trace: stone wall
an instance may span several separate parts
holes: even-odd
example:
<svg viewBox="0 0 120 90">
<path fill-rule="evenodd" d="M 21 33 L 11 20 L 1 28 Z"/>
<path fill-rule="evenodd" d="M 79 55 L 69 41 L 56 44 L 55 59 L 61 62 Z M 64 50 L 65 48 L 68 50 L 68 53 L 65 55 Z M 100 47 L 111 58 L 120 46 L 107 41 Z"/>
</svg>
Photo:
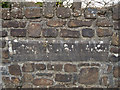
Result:
<svg viewBox="0 0 120 90">
<path fill-rule="evenodd" d="M 29 2 L 25 3 L 11 3 L 11 8 L 2 8 L 2 29 L 0 32 L 0 43 L 1 41 L 0 47 L 2 50 L 2 65 L 1 69 L 2 77 L 2 84 L 3 88 L 15 88 L 19 87 L 26 88 L 44 88 L 48 87 L 59 88 L 70 88 L 74 87 L 81 88 L 108 88 L 106 87 L 113 88 L 118 88 L 120 84 L 120 74 L 119 72 L 120 68 L 120 64 L 119 60 L 120 58 L 119 54 L 120 48 L 119 37 L 120 31 L 119 33 L 120 27 L 120 5 L 115 6 L 101 9 L 95 8 L 89 8 L 81 9 L 81 2 L 73 3 L 72 8 L 58 7 L 53 3 L 44 3 L 42 7 L 36 4 Z"/>
</svg>

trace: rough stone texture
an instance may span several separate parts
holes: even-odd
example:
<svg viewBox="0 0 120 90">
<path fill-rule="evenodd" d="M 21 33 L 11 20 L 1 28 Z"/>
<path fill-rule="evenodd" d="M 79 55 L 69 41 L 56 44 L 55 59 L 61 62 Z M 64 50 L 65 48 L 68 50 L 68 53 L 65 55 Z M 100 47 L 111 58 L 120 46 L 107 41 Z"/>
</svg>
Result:
<svg viewBox="0 0 120 90">
<path fill-rule="evenodd" d="M 103 61 L 107 60 L 108 56 L 108 45 L 109 41 L 105 40 L 104 42 L 104 40 L 102 41 L 103 43 L 98 42 L 98 41 L 95 43 L 86 41 L 77 43 L 76 44 L 71 42 L 72 43 L 67 42 L 63 43 L 54 43 L 48 42 L 50 43 L 42 42 L 35 41 L 29 42 L 24 41 L 14 42 L 13 40 L 12 45 L 13 52 L 14 50 L 16 51 L 14 55 L 11 56 L 11 60 L 20 61 L 26 60 L 29 61 L 33 60 L 37 61 L 42 60 L 49 61 L 47 60 L 58 61 L 73 61 L 71 60 L 79 61 L 90 60 L 91 58 L 95 60 L 96 60 L 100 61 L 99 60 Z"/>
<path fill-rule="evenodd" d="M 26 29 L 11 29 L 11 36 L 16 37 L 25 37 L 26 35 Z"/>
<path fill-rule="evenodd" d="M 77 72 L 77 70 L 76 65 L 68 64 L 67 63 L 64 67 L 65 72 Z"/>
<path fill-rule="evenodd" d="M 43 64 L 37 64 L 35 65 L 37 70 L 45 70 L 46 68 L 47 67 Z"/>
<path fill-rule="evenodd" d="M 39 86 L 44 85 L 44 86 L 48 85 L 52 85 L 53 83 L 53 81 L 49 79 L 43 78 L 38 79 L 40 78 L 36 79 L 34 79 L 33 82 L 34 85 Z"/>
<path fill-rule="evenodd" d="M 11 75 L 15 75 L 16 76 L 21 75 L 21 73 L 20 66 L 16 64 L 12 64 L 14 65 L 9 66 L 9 71 Z"/>
<path fill-rule="evenodd" d="M 42 14 L 42 10 L 39 8 L 34 8 L 26 7 L 28 8 L 24 8 L 24 13 L 26 18 L 40 18 Z"/>
<path fill-rule="evenodd" d="M 61 20 L 49 20 L 47 23 L 48 26 L 55 27 L 63 27 L 61 26 L 65 25 L 66 22 Z"/>
<path fill-rule="evenodd" d="M 0 32 L 0 49 L 1 53 L 0 56 L 1 60 L 0 71 L 1 72 L 0 77 L 2 76 L 2 86 L 0 81 L 0 87 L 11 89 L 34 88 L 49 88 L 53 89 L 56 88 L 80 88 L 78 89 L 85 88 L 116 88 L 120 87 L 119 80 L 120 75 L 119 74 L 119 62 L 120 58 L 119 51 L 120 51 L 119 44 L 120 46 L 119 39 L 120 31 L 119 22 L 119 8 L 116 4 L 114 7 L 102 8 L 92 8 L 88 7 L 85 9 L 81 6 L 82 2 L 76 2 L 72 4 L 71 8 L 65 6 L 64 8 L 62 4 L 57 6 L 56 7 L 56 3 L 51 3 L 43 2 L 45 3 L 23 2 L 11 2 L 11 7 L 9 8 L 0 9 L 2 21 L 2 26 Z M 42 6 L 39 5 L 42 4 Z"/>
<path fill-rule="evenodd" d="M 86 29 L 82 29 L 82 36 L 85 37 L 89 37 L 90 38 L 94 36 L 94 30 L 93 30 L 89 28 L 84 28 Z"/>
<path fill-rule="evenodd" d="M 48 18 L 52 18 L 54 15 L 54 9 L 55 11 L 54 7 L 55 3 L 53 1 L 52 3 L 48 2 L 45 4 L 45 7 L 43 11 L 45 17 Z"/>
<path fill-rule="evenodd" d="M 23 18 L 23 16 L 22 9 L 20 8 L 15 8 L 11 10 L 11 17 L 18 19 L 16 18 L 21 19 Z"/>
<path fill-rule="evenodd" d="M 57 37 L 58 33 L 58 31 L 54 28 L 45 28 L 47 29 L 43 29 L 42 32 L 43 36 L 46 37 Z"/>
<path fill-rule="evenodd" d="M 119 78 L 120 76 L 120 66 L 116 66 L 118 67 L 114 67 L 113 72 L 113 74 L 115 78 Z"/>
<path fill-rule="evenodd" d="M 28 82 L 28 83 L 33 81 L 34 78 L 32 74 L 24 74 L 23 77 L 23 82 Z"/>
<path fill-rule="evenodd" d="M 114 29 L 116 30 L 120 30 L 120 21 L 116 21 L 118 22 L 114 22 Z"/>
<path fill-rule="evenodd" d="M 14 20 L 10 21 L 3 21 L 2 23 L 2 27 L 5 28 L 25 28 L 26 24 L 26 22 Z"/>
<path fill-rule="evenodd" d="M 0 31 L 0 37 L 6 37 L 7 36 L 7 32 L 4 30 L 2 31 Z"/>
<path fill-rule="evenodd" d="M 96 19 L 97 15 L 97 9 L 88 8 L 87 10 L 86 8 L 84 15 L 86 19 Z"/>
<path fill-rule="evenodd" d="M 94 84 L 98 82 L 99 73 L 99 69 L 97 68 L 83 68 L 80 70 L 79 79 L 79 83 L 81 84 L 85 84 L 89 85 Z"/>
<path fill-rule="evenodd" d="M 2 19 L 8 20 L 12 18 L 11 17 L 10 8 L 2 8 Z"/>
<path fill-rule="evenodd" d="M 82 21 L 80 20 L 71 20 L 68 22 L 68 26 L 72 28 L 78 27 L 82 27 Z"/>
<path fill-rule="evenodd" d="M 119 11 L 120 7 L 120 4 L 116 5 L 113 9 L 113 19 L 118 20 L 120 19 L 120 9 Z"/>
<path fill-rule="evenodd" d="M 80 36 L 80 32 L 79 31 L 75 31 L 63 29 L 60 31 L 60 36 L 66 38 L 79 38 Z"/>
<path fill-rule="evenodd" d="M 25 63 L 22 68 L 23 72 L 33 72 L 34 70 L 34 64 L 32 63 Z"/>
<path fill-rule="evenodd" d="M 65 19 L 65 18 L 69 18 L 71 15 L 70 9 L 68 8 L 63 7 L 59 7 L 57 10 L 56 15 L 57 13 L 57 17 Z"/>
<path fill-rule="evenodd" d="M 37 38 L 41 36 L 41 24 L 33 22 L 30 22 L 29 26 L 28 27 L 28 35 L 31 37 L 36 37 L 34 38 L 38 37 Z"/>
<path fill-rule="evenodd" d="M 70 82 L 72 78 L 72 75 L 62 74 L 56 74 L 55 79 L 55 81 L 62 82 Z"/>
<path fill-rule="evenodd" d="M 113 26 L 111 21 L 109 19 L 105 18 L 101 19 L 98 19 L 97 24 L 97 26 L 102 27 L 112 27 Z"/>
<path fill-rule="evenodd" d="M 112 36 L 113 32 L 112 34 L 112 30 L 99 28 L 98 27 L 97 34 L 99 37 L 103 37 Z"/>
<path fill-rule="evenodd" d="M 48 64 L 47 67 L 48 70 L 61 71 L 62 71 L 62 69 L 63 65 L 59 64 L 55 64 L 55 65 Z"/>
</svg>

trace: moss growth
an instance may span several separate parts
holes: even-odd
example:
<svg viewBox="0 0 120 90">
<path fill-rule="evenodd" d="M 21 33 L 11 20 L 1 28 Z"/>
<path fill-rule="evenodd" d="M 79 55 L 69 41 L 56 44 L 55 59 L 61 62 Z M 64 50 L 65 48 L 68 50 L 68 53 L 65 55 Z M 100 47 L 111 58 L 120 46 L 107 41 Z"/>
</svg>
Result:
<svg viewBox="0 0 120 90">
<path fill-rule="evenodd" d="M 57 0 L 56 5 L 57 6 L 63 6 L 63 2 L 61 0 Z"/>
<path fill-rule="evenodd" d="M 10 2 L 0 2 L 0 4 L 2 7 L 3 8 L 10 8 L 11 6 Z"/>
<path fill-rule="evenodd" d="M 38 2 L 34 4 L 38 4 L 41 8 L 43 6 L 43 2 Z"/>
</svg>

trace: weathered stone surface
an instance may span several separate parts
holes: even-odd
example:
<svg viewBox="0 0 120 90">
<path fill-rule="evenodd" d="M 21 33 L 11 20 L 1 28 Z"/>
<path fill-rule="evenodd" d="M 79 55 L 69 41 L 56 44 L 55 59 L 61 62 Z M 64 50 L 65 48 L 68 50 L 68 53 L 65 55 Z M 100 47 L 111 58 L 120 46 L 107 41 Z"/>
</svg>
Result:
<svg viewBox="0 0 120 90">
<path fill-rule="evenodd" d="M 42 32 L 41 28 L 41 24 L 40 23 L 30 22 L 30 24 L 28 26 L 28 35 L 31 37 L 36 37 L 34 38 L 38 37 L 37 38 L 41 36 L 41 30 Z"/>
<path fill-rule="evenodd" d="M 108 81 L 108 77 L 107 76 L 103 76 L 105 77 L 102 77 L 101 82 L 102 85 L 107 86 L 109 85 Z"/>
<path fill-rule="evenodd" d="M 84 28 L 86 29 L 82 29 L 82 36 L 85 37 L 89 37 L 89 38 L 93 37 L 95 32 L 93 31 L 95 30 L 88 28 Z"/>
<path fill-rule="evenodd" d="M 81 84 L 90 85 L 94 84 L 98 82 L 99 74 L 99 69 L 97 68 L 92 67 L 94 68 L 83 68 L 80 70 L 79 79 L 79 83 Z"/>
<path fill-rule="evenodd" d="M 54 38 L 57 37 L 58 33 L 58 30 L 54 28 L 47 28 L 42 30 L 42 35 L 45 37 L 50 37 Z"/>
<path fill-rule="evenodd" d="M 76 65 L 70 64 L 65 64 L 64 68 L 65 72 L 77 72 L 77 70 Z"/>
<path fill-rule="evenodd" d="M 36 7 L 34 8 L 38 7 L 36 8 L 40 7 L 40 4 L 36 4 L 35 2 L 25 2 L 22 4 L 26 7 Z"/>
<path fill-rule="evenodd" d="M 33 7 L 27 7 L 29 8 L 24 8 L 24 13 L 26 18 L 40 18 L 42 14 L 42 10 L 39 8 L 33 8 L 35 7 L 31 8 Z"/>
<path fill-rule="evenodd" d="M 11 29 L 11 36 L 16 37 L 25 37 L 26 35 L 26 29 Z"/>
<path fill-rule="evenodd" d="M 41 79 L 38 78 L 36 79 L 34 79 L 33 82 L 34 85 L 39 86 L 44 85 L 45 86 L 54 84 L 53 83 L 53 81 L 49 79 L 43 78 L 39 78 Z"/>
<path fill-rule="evenodd" d="M 102 27 L 112 27 L 113 26 L 112 22 L 108 19 L 106 18 L 102 18 L 104 19 L 98 19 L 97 24 L 97 26 Z"/>
<path fill-rule="evenodd" d="M 8 20 L 12 18 L 11 17 L 10 8 L 2 8 L 2 19 Z"/>
<path fill-rule="evenodd" d="M 79 38 L 80 36 L 80 32 L 79 31 L 75 31 L 64 29 L 63 28 L 60 32 L 60 36 L 66 38 Z"/>
<path fill-rule="evenodd" d="M 116 21 L 118 22 L 114 22 L 114 29 L 116 30 L 120 30 L 120 21 Z"/>
<path fill-rule="evenodd" d="M 120 55 L 118 56 L 112 55 L 109 57 L 109 61 L 114 62 L 118 62 L 120 59 Z"/>
<path fill-rule="evenodd" d="M 65 25 L 66 21 L 58 20 L 49 20 L 47 23 L 48 26 L 55 27 L 61 27 Z"/>
<path fill-rule="evenodd" d="M 55 65 L 48 64 L 47 67 L 48 70 L 61 71 L 62 71 L 62 69 L 63 65 L 61 64 L 53 64 Z"/>
<path fill-rule="evenodd" d="M 120 76 L 120 66 L 116 66 L 118 67 L 114 67 L 113 72 L 113 74 L 115 78 L 119 78 Z"/>
<path fill-rule="evenodd" d="M 84 15 L 86 19 L 96 19 L 97 15 L 97 9 L 88 8 L 87 10 L 86 8 Z"/>
<path fill-rule="evenodd" d="M 6 44 L 5 40 L 0 40 L 0 48 L 4 48 L 6 45 Z"/>
<path fill-rule="evenodd" d="M 113 46 L 110 50 L 110 52 L 115 53 L 116 53 L 116 54 L 120 52 L 120 48 L 114 47 Z"/>
<path fill-rule="evenodd" d="M 60 7 L 58 8 L 56 13 L 57 17 L 65 19 L 65 18 L 69 18 L 71 15 L 70 9 L 68 8 L 62 7 Z"/>
<path fill-rule="evenodd" d="M 19 21 L 14 20 L 10 21 L 3 21 L 2 23 L 2 27 L 5 28 L 25 28 L 26 24 L 27 23 L 23 21 Z"/>
<path fill-rule="evenodd" d="M 114 33 L 112 36 L 112 40 L 111 44 L 115 46 L 119 46 L 120 44 L 119 39 L 120 41 L 120 37 L 118 33 Z"/>
<path fill-rule="evenodd" d="M 100 41 L 97 40 L 93 41 L 69 41 L 71 42 L 62 41 L 64 43 L 60 43 L 61 41 L 54 43 L 52 42 L 46 42 L 48 43 L 37 41 L 28 41 L 30 42 L 24 41 L 20 41 L 16 42 L 12 41 L 12 47 L 13 51 L 15 50 L 16 52 L 11 56 L 11 60 L 20 61 L 26 60 L 29 61 L 34 60 L 42 61 L 40 60 L 55 61 L 74 61 L 91 60 L 106 61 L 108 58 L 108 50 L 109 42 L 108 40 L 104 40 Z M 77 42 L 79 43 L 74 43 Z"/>
<path fill-rule="evenodd" d="M 89 21 L 84 20 L 83 22 L 82 20 L 82 25 L 85 26 L 91 27 L 90 26 L 92 25 L 93 21 L 94 20 L 87 20 Z"/>
<path fill-rule="evenodd" d="M 74 28 L 78 27 L 82 27 L 83 25 L 81 20 L 70 20 L 68 23 L 68 27 Z"/>
<path fill-rule="evenodd" d="M 65 74 L 56 74 L 55 79 L 55 81 L 62 82 L 70 82 L 72 79 L 72 75 L 67 74 L 69 75 Z"/>
<path fill-rule="evenodd" d="M 35 65 L 37 70 L 45 70 L 46 69 L 46 65 L 44 64 L 37 64 Z"/>
<path fill-rule="evenodd" d="M 2 53 L 2 58 L 7 59 L 9 58 L 9 51 L 7 50 L 3 50 Z"/>
<path fill-rule="evenodd" d="M 7 32 L 4 30 L 5 31 L 0 31 L 0 37 L 6 37 L 7 36 Z"/>
<path fill-rule="evenodd" d="M 12 10 L 14 8 L 22 8 L 24 6 L 25 2 L 24 3 L 22 2 L 11 2 L 11 6 Z"/>
<path fill-rule="evenodd" d="M 112 30 L 99 28 L 98 27 L 97 34 L 99 37 L 103 37 L 112 36 L 113 33 Z"/>
<path fill-rule="evenodd" d="M 23 18 L 23 16 L 22 9 L 18 8 L 15 8 L 11 10 L 11 17 L 18 19 L 16 18 L 21 19 Z"/>
<path fill-rule="evenodd" d="M 119 11 L 120 7 L 120 4 L 116 5 L 113 9 L 113 19 L 118 20 L 120 19 L 120 9 Z"/>
<path fill-rule="evenodd" d="M 11 75 L 15 75 L 16 76 L 21 75 L 21 73 L 20 66 L 16 64 L 12 64 L 14 65 L 9 66 L 9 71 Z"/>
<path fill-rule="evenodd" d="M 88 63 L 81 63 L 77 65 L 79 66 L 78 67 L 86 66 L 90 66 L 90 64 Z"/>
<path fill-rule="evenodd" d="M 21 87 L 25 89 L 26 88 L 30 88 L 28 89 L 33 88 L 33 85 L 29 83 L 26 83 Z"/>
<path fill-rule="evenodd" d="M 45 7 L 43 11 L 45 17 L 48 18 L 52 18 L 54 15 L 54 7 L 55 3 L 51 2 L 53 3 L 50 2 L 47 2 L 45 5 Z"/>
<path fill-rule="evenodd" d="M 3 76 L 2 79 L 2 80 L 5 84 L 9 83 L 7 84 L 11 83 L 10 78 L 8 77 Z"/>
<path fill-rule="evenodd" d="M 73 2 L 72 6 L 73 12 L 73 16 L 77 17 L 81 15 L 81 4 L 83 3 L 79 2 Z"/>
<path fill-rule="evenodd" d="M 20 83 L 20 79 L 16 77 L 12 77 L 11 79 L 11 83 L 16 84 L 14 85 L 19 85 Z"/>
<path fill-rule="evenodd" d="M 28 82 L 29 83 L 33 81 L 34 77 L 32 74 L 24 74 L 23 77 L 23 82 Z"/>
<path fill-rule="evenodd" d="M 23 72 L 33 72 L 34 70 L 34 64 L 32 63 L 25 63 L 22 68 Z"/>
</svg>

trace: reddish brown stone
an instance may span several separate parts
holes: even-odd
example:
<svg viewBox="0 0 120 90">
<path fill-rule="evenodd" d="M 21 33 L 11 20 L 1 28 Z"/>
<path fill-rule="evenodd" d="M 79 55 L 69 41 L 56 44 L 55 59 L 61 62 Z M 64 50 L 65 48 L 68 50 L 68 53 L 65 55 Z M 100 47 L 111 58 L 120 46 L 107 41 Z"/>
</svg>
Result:
<svg viewBox="0 0 120 90">
<path fill-rule="evenodd" d="M 78 27 L 82 27 L 83 26 L 83 22 L 80 20 L 70 20 L 68 23 L 68 27 L 74 28 Z"/>
<path fill-rule="evenodd" d="M 79 78 L 79 82 L 80 84 L 91 85 L 97 83 L 99 78 L 99 69 L 94 67 L 92 68 L 82 68 L 80 71 Z"/>
<path fill-rule="evenodd" d="M 32 22 L 31 21 L 28 27 L 28 35 L 31 37 L 40 37 L 41 35 L 41 24 Z"/>
<path fill-rule="evenodd" d="M 72 75 L 62 74 L 56 74 L 55 79 L 55 81 L 62 82 L 70 82 L 72 79 Z"/>
<path fill-rule="evenodd" d="M 63 28 L 60 32 L 60 36 L 66 38 L 79 38 L 80 36 L 80 32 L 79 31 L 75 31 L 64 29 Z"/>
<path fill-rule="evenodd" d="M 70 64 L 65 64 L 64 68 L 65 72 L 77 72 L 77 70 L 76 65 Z"/>
<path fill-rule="evenodd" d="M 61 26 L 65 25 L 66 22 L 61 20 L 49 20 L 47 23 L 48 26 L 55 27 L 63 27 Z"/>
<path fill-rule="evenodd" d="M 22 68 L 23 72 L 33 72 L 34 70 L 34 64 L 32 63 L 25 63 Z"/>
<path fill-rule="evenodd" d="M 32 82 L 34 78 L 32 74 L 24 74 L 23 77 L 23 82 Z"/>
<path fill-rule="evenodd" d="M 119 78 L 120 76 L 120 66 L 116 67 L 114 67 L 113 72 L 113 74 L 115 78 Z"/>
<path fill-rule="evenodd" d="M 100 64 L 98 63 L 91 63 L 91 66 L 100 66 Z"/>
<path fill-rule="evenodd" d="M 53 83 L 53 81 L 49 79 L 43 78 L 40 79 L 38 78 L 33 80 L 33 84 L 36 86 L 39 86 L 44 85 L 42 86 L 52 85 Z"/>
<path fill-rule="evenodd" d="M 39 8 L 34 8 L 30 7 L 32 8 L 28 7 L 30 8 L 24 8 L 24 13 L 26 18 L 40 18 L 42 13 L 42 10 Z"/>
<path fill-rule="evenodd" d="M 7 50 L 3 50 L 2 53 L 2 58 L 7 59 L 9 58 L 9 51 Z"/>
<path fill-rule="evenodd" d="M 112 30 L 99 28 L 97 31 L 97 35 L 100 37 L 103 37 L 112 36 L 113 32 L 112 34 Z"/>
<path fill-rule="evenodd" d="M 112 65 L 108 65 L 107 72 L 110 73 L 111 73 L 112 69 Z"/>
<path fill-rule="evenodd" d="M 5 84 L 10 83 L 11 83 L 10 78 L 8 77 L 3 76 L 2 79 L 2 80 Z"/>
<path fill-rule="evenodd" d="M 26 29 L 11 29 L 11 36 L 16 37 L 25 37 L 26 35 Z"/>
<path fill-rule="evenodd" d="M 48 64 L 47 67 L 48 70 L 53 70 L 58 71 L 62 71 L 62 69 L 63 65 L 59 64 L 55 64 L 55 65 Z"/>
<path fill-rule="evenodd" d="M 9 66 L 9 71 L 11 75 L 15 75 L 16 76 L 21 75 L 21 73 L 20 66 L 16 64 Z"/>
<path fill-rule="evenodd" d="M 105 18 L 103 19 L 98 19 L 97 24 L 97 26 L 102 27 L 112 27 L 113 25 L 111 21 L 109 19 Z"/>
<path fill-rule="evenodd" d="M 45 70 L 46 68 L 45 64 L 36 64 L 36 69 L 39 70 Z"/>
</svg>

